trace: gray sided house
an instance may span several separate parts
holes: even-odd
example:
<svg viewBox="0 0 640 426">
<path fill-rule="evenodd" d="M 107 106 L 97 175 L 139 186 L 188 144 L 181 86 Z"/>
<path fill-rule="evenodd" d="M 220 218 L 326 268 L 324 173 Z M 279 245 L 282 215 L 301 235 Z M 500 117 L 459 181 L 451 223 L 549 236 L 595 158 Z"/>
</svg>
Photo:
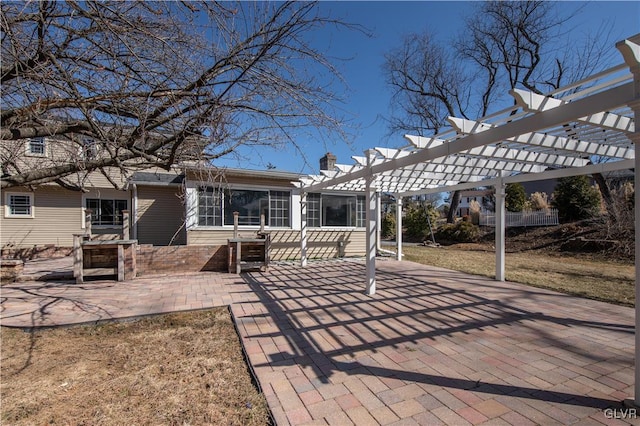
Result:
<svg viewBox="0 0 640 426">
<path fill-rule="evenodd" d="M 265 214 L 265 229 L 271 237 L 271 260 L 291 260 L 300 258 L 301 209 L 299 191 L 292 183 L 300 178 L 298 174 L 276 171 L 260 171 L 237 169 L 226 169 L 223 174 L 214 180 L 202 178 L 202 171 L 187 169 L 185 191 L 186 235 L 187 245 L 225 245 L 228 239 L 233 238 L 233 212 L 238 211 L 239 232 L 246 235 L 260 230 L 260 215 Z M 326 192 L 307 195 L 307 257 L 312 258 L 332 258 L 364 255 L 365 250 L 365 218 L 364 195 L 344 192 L 336 193 Z"/>
<path fill-rule="evenodd" d="M 300 258 L 301 210 L 299 189 L 293 184 L 302 176 L 295 173 L 238 169 L 212 170 L 199 168 L 183 168 L 172 172 L 153 170 L 134 173 L 121 190 L 114 189 L 100 173 L 88 174 L 85 193 L 64 189 L 56 185 L 42 185 L 33 190 L 26 188 L 12 188 L 2 194 L 2 207 L 0 241 L 3 254 L 36 255 L 44 250 L 47 254 L 59 250 L 67 254 L 73 243 L 73 235 L 86 233 L 85 209 L 91 209 L 91 231 L 96 239 L 119 239 L 122 231 L 122 209 L 130 212 L 130 236 L 141 245 L 166 246 L 225 246 L 234 235 L 233 212 L 238 212 L 238 232 L 245 237 L 260 231 L 260 217 L 264 214 L 265 228 L 271 239 L 270 260 L 292 260 Z M 307 194 L 307 257 L 311 259 L 362 256 L 365 252 L 365 216 L 364 195 L 355 193 L 327 192 Z"/>
</svg>

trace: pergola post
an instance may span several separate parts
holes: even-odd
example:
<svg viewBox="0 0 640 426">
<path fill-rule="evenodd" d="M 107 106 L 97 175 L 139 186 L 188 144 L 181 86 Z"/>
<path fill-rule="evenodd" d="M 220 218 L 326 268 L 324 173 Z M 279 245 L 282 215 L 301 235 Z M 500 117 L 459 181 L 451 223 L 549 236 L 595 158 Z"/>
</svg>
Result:
<svg viewBox="0 0 640 426">
<path fill-rule="evenodd" d="M 374 177 L 371 173 L 365 180 L 366 206 L 366 215 L 365 219 L 366 223 L 366 295 L 374 295 L 376 290 L 375 264 L 376 256 L 376 205 L 376 189 L 374 185 Z M 376 154 L 370 150 L 367 153 L 368 164 L 369 168 Z"/>
<path fill-rule="evenodd" d="M 505 210 L 505 186 L 502 179 L 499 179 L 495 186 L 495 241 L 496 263 L 496 268 L 495 279 L 498 281 L 505 281 L 505 227 L 506 223 Z"/>
<path fill-rule="evenodd" d="M 376 250 L 381 249 L 381 217 L 382 213 L 381 208 L 381 204 L 382 192 L 376 192 Z"/>
<path fill-rule="evenodd" d="M 634 114 L 635 130 L 633 135 L 631 136 L 635 146 L 635 168 L 634 170 L 635 206 L 635 294 L 635 370 L 634 401 L 635 405 L 640 407 L 640 204 L 640 197 L 637 192 L 637 188 L 640 188 L 640 179 L 637 174 L 640 169 L 640 133 L 638 129 L 640 125 L 640 102 L 637 98 L 640 98 L 640 67 L 636 64 L 635 71 L 633 69 L 635 86 L 636 102 L 633 108 Z"/>
<path fill-rule="evenodd" d="M 307 266 L 307 192 L 301 192 L 300 197 L 301 218 L 300 239 L 301 249 L 300 266 L 304 267 Z"/>
<path fill-rule="evenodd" d="M 402 197 L 397 195 L 396 196 L 396 259 L 400 262 L 402 259 L 402 201 Z"/>
<path fill-rule="evenodd" d="M 638 128 L 640 123 L 640 34 L 629 39 L 619 42 L 616 46 L 620 51 L 633 76 L 633 102 L 629 104 L 634 116 L 634 131 L 628 137 L 633 141 L 635 148 L 635 157 L 634 184 L 636 189 L 635 202 L 635 290 L 635 366 L 634 396 L 631 404 L 640 407 L 640 302 L 640 259 L 640 198 L 636 190 L 640 187 L 640 179 L 638 176 L 638 171 L 640 167 L 640 132 Z"/>
</svg>

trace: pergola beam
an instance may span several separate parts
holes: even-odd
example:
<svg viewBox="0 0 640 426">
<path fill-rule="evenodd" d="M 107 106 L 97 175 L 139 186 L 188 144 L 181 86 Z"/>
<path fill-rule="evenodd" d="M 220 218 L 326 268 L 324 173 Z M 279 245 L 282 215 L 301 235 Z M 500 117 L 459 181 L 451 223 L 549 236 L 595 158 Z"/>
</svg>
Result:
<svg viewBox="0 0 640 426">
<path fill-rule="evenodd" d="M 542 172 L 546 167 L 539 165 L 539 162 L 528 161 L 507 161 L 502 158 L 487 155 L 486 157 L 465 156 L 469 153 L 463 153 L 465 154 L 449 156 L 427 163 L 421 163 L 411 167 L 389 172 L 393 176 L 403 176 L 410 175 L 414 172 L 436 172 L 445 170 L 444 167 L 451 166 L 459 167 L 457 170 L 462 170 L 462 168 L 477 169 L 481 168 L 486 169 L 516 171 L 531 170 L 536 169 Z M 412 153 L 404 150 L 383 148 L 374 148 L 387 159 L 400 158 L 411 154 Z M 519 152 L 513 151 L 513 156 L 517 156 Z M 526 160 L 526 152 L 521 159 Z M 558 162 L 553 162 L 554 165 L 559 165 Z M 564 157 L 553 157 L 560 158 L 564 161 Z M 479 149 L 478 153 L 483 152 Z"/>
<path fill-rule="evenodd" d="M 571 176 L 588 175 L 595 173 L 604 173 L 621 170 L 632 169 L 635 167 L 635 160 L 622 160 L 611 162 L 588 165 L 583 167 L 548 170 L 542 173 L 535 173 L 515 175 L 502 178 L 505 183 L 516 183 L 529 182 L 541 180 L 554 179 Z M 499 179 L 495 178 L 473 183 L 463 183 L 455 185 L 448 185 L 435 188 L 399 193 L 403 197 L 418 195 L 426 195 L 436 193 L 477 188 L 479 186 L 494 186 Z"/>
<path fill-rule="evenodd" d="M 531 145 L 583 154 L 617 158 L 634 158 L 634 150 L 627 147 L 620 147 L 606 143 L 599 143 L 575 139 L 549 134 L 530 132 L 506 139 L 508 141 L 527 145 Z M 497 126 L 496 125 L 470 120 L 453 117 L 449 117 L 448 120 L 457 132 L 465 134 L 477 133 L 486 131 Z"/>
<path fill-rule="evenodd" d="M 599 112 L 587 116 L 578 118 L 578 121 L 595 125 L 602 128 L 629 133 L 633 133 L 635 130 L 634 120 L 628 117 L 608 112 Z M 552 109 L 567 103 L 567 101 L 537 94 L 532 92 L 520 89 L 514 89 L 509 92 L 521 107 L 528 111 L 543 111 Z"/>
</svg>

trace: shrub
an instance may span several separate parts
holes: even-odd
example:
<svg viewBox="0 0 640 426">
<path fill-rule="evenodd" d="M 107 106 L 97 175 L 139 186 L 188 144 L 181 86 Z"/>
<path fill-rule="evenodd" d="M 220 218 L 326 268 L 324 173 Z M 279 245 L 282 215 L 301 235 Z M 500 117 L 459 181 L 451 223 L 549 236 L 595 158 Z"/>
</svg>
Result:
<svg viewBox="0 0 640 426">
<path fill-rule="evenodd" d="M 598 214 L 600 206 L 600 196 L 598 191 L 590 184 L 587 176 L 572 176 L 559 179 L 554 192 L 552 205 L 558 209 L 559 219 L 563 222 L 568 222 L 591 218 Z"/>
<path fill-rule="evenodd" d="M 469 242 L 477 242 L 480 236 L 480 228 L 472 223 L 467 221 L 461 221 L 454 224 L 447 224 L 439 228 L 436 234 L 436 238 L 438 242 L 462 243 Z"/>
<path fill-rule="evenodd" d="M 407 238 L 422 241 L 426 239 L 431 239 L 428 217 L 435 233 L 436 222 L 439 216 L 438 211 L 431 205 L 412 204 L 412 205 L 407 206 L 405 217 L 403 219 L 403 225 Z"/>
<path fill-rule="evenodd" d="M 514 183 L 510 184 L 507 184 L 505 188 L 505 206 L 508 211 L 513 212 L 518 212 L 522 211 L 525 205 L 526 199 L 526 193 L 524 188 L 522 184 L 518 183 Z"/>
<path fill-rule="evenodd" d="M 542 192 L 536 192 L 531 194 L 529 202 L 531 210 L 548 210 L 549 206 L 548 197 L 546 193 Z"/>
<path fill-rule="evenodd" d="M 472 200 L 469 205 L 470 215 L 471 222 L 477 225 L 479 224 L 480 220 L 480 216 L 481 208 L 480 203 L 474 200 Z"/>
<path fill-rule="evenodd" d="M 396 218 L 394 213 L 388 212 L 383 215 L 381 225 L 381 237 L 387 239 L 391 239 L 395 238 L 396 234 Z"/>
</svg>

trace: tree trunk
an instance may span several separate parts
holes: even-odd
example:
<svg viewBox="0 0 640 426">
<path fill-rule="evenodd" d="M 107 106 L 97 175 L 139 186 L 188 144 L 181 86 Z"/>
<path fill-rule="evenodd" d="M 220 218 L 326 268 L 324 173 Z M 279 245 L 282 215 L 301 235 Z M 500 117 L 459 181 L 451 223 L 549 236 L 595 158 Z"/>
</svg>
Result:
<svg viewBox="0 0 640 426">
<path fill-rule="evenodd" d="M 609 186 L 606 180 L 601 173 L 593 173 L 592 176 L 596 182 L 598 186 L 601 195 L 606 208 L 609 215 L 615 215 L 615 208 Z"/>
<path fill-rule="evenodd" d="M 461 191 L 457 190 L 455 190 L 451 198 L 451 202 L 449 210 L 447 217 L 447 223 L 454 223 L 456 215 L 456 212 L 458 208 L 460 202 L 461 196 Z"/>
</svg>

